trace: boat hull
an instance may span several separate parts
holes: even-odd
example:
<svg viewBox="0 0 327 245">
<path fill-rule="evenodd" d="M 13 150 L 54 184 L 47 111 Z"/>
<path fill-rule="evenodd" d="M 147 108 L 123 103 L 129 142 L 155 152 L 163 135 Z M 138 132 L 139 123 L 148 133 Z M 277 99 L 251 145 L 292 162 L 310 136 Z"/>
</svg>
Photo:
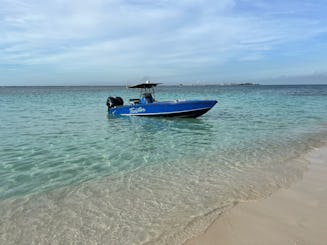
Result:
<svg viewBox="0 0 327 245">
<path fill-rule="evenodd" d="M 217 102 L 216 100 L 191 100 L 185 101 L 177 100 L 175 101 L 157 102 L 146 104 L 142 104 L 119 106 L 115 107 L 108 110 L 109 114 L 119 116 L 119 115 L 124 116 L 140 116 L 163 117 L 186 117 L 195 118 L 202 115 L 211 109 Z"/>
</svg>

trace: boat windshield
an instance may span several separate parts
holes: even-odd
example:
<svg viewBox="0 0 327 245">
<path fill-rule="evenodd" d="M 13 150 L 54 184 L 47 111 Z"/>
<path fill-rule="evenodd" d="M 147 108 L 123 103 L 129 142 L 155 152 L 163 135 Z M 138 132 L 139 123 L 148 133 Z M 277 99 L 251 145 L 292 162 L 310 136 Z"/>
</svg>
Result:
<svg viewBox="0 0 327 245">
<path fill-rule="evenodd" d="M 128 88 L 139 88 L 140 90 L 140 96 L 141 102 L 146 103 L 151 103 L 155 102 L 155 92 L 154 87 L 155 87 L 161 83 L 152 83 L 149 81 L 145 81 L 147 82 L 131 86 L 128 86 Z"/>
</svg>

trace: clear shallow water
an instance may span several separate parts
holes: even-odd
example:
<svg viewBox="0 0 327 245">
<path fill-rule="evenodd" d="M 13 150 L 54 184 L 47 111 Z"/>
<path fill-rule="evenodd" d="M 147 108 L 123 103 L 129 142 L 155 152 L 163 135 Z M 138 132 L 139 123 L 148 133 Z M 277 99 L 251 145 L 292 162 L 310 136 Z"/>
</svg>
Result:
<svg viewBox="0 0 327 245">
<path fill-rule="evenodd" d="M 105 102 L 108 95 L 121 96 L 126 100 L 138 95 L 136 91 L 118 87 L 84 87 L 0 88 L 0 136 L 0 243 L 59 243 L 66 241 L 89 244 L 96 243 L 122 244 L 163 243 L 180 243 L 193 234 L 201 231 L 225 209 L 240 201 L 266 196 L 279 187 L 287 185 L 301 176 L 307 165 L 299 156 L 324 140 L 327 134 L 327 86 L 276 86 L 230 87 L 209 86 L 205 87 L 160 87 L 156 99 L 216 99 L 220 102 L 205 115 L 197 119 L 107 118 Z"/>
</svg>

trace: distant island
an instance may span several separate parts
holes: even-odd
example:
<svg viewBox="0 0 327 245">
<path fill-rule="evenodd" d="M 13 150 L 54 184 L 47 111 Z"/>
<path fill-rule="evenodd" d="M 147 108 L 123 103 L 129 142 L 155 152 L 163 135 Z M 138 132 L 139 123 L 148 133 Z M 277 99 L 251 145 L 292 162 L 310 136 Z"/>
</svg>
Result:
<svg viewBox="0 0 327 245">
<path fill-rule="evenodd" d="M 176 86 L 182 87 L 185 86 L 257 86 L 261 84 L 257 83 L 250 83 L 252 82 L 238 83 L 233 82 L 229 83 L 225 82 L 226 83 L 212 83 L 214 84 L 206 83 L 201 83 L 185 84 L 181 83 Z"/>
</svg>

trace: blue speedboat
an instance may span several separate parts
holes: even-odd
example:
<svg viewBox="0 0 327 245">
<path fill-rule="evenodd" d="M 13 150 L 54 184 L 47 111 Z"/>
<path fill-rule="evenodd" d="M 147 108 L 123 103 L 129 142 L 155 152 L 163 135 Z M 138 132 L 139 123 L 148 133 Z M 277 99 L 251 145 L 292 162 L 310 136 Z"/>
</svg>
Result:
<svg viewBox="0 0 327 245">
<path fill-rule="evenodd" d="M 141 94 L 140 98 L 136 99 L 130 99 L 128 105 L 124 105 L 124 100 L 120 97 L 108 97 L 107 102 L 108 109 L 109 115 L 134 116 L 145 116 L 176 117 L 188 117 L 195 118 L 202 115 L 211 109 L 217 102 L 216 100 L 179 100 L 167 101 L 159 102 L 155 100 L 154 95 L 154 88 L 160 83 L 150 83 L 149 81 L 139 84 L 133 86 L 129 86 L 129 88 L 137 88 L 141 89 Z"/>
</svg>

